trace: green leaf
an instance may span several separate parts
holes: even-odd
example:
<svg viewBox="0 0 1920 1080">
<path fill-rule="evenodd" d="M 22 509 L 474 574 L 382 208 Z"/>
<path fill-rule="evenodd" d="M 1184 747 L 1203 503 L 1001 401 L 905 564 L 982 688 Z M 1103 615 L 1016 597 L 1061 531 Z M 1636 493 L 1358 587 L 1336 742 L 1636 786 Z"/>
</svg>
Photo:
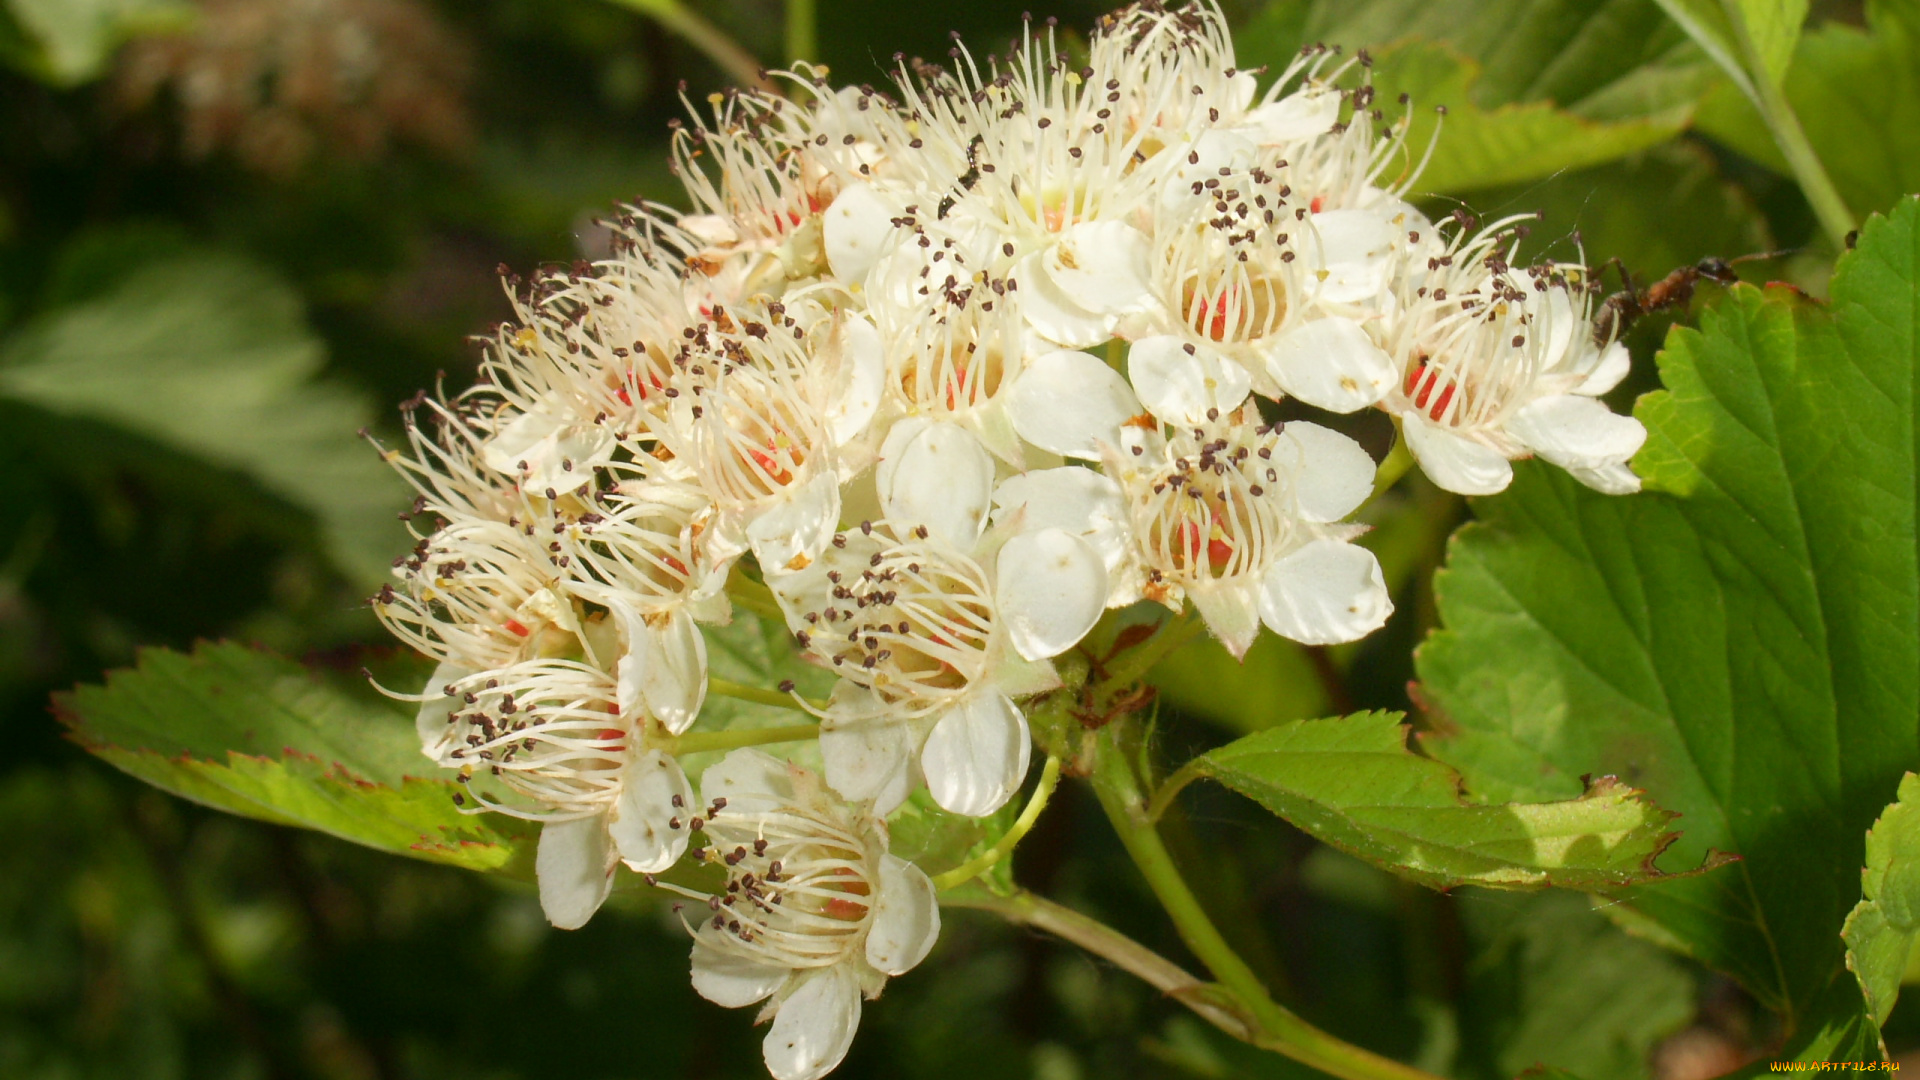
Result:
<svg viewBox="0 0 1920 1080">
<path fill-rule="evenodd" d="M 1862 997 L 1859 983 L 1846 970 L 1836 967 L 1833 977 L 1818 991 L 1798 1028 L 1777 1053 L 1776 1059 L 1800 1062 L 1875 1062 L 1887 1060 L 1879 1030 Z M 1738 1077 L 1760 1077 L 1772 1071 L 1765 1062 L 1756 1062 L 1734 1075 Z"/>
<path fill-rule="evenodd" d="M 394 516 L 406 503 L 404 483 L 354 434 L 371 416 L 360 396 L 314 378 L 323 363 L 322 344 L 306 326 L 296 294 L 268 271 L 232 256 L 202 253 L 143 266 L 89 301 L 54 310 L 0 348 L 0 395 L 58 414 L 111 423 L 251 477 L 267 490 L 317 517 L 333 561 L 366 583 L 382 580 L 392 556 L 404 548 L 405 536 Z"/>
<path fill-rule="evenodd" d="M 1414 160 L 1424 153 L 1438 123 L 1443 133 L 1415 191 L 1453 193 L 1531 180 L 1623 157 L 1666 140 L 1686 126 L 1694 101 L 1711 85 L 1695 55 L 1686 54 L 1682 37 L 1664 26 L 1649 0 L 1598 0 L 1592 3 L 1528 4 L 1380 0 L 1356 4 L 1285 2 L 1271 6 L 1237 35 L 1240 62 L 1280 71 L 1304 43 L 1329 42 L 1372 51 L 1373 82 L 1383 103 L 1409 94 L 1415 120 L 1407 142 Z M 1435 115 L 1436 105 L 1448 110 L 1443 123 Z"/>
<path fill-rule="evenodd" d="M 1595 119 L 1594 104 L 1604 100 L 1652 100 L 1634 90 L 1660 71 L 1674 74 L 1703 66 L 1681 30 L 1662 18 L 1656 0 L 1471 0 L 1282 0 L 1267 7 L 1236 35 L 1238 57 L 1243 65 L 1264 64 L 1279 71 L 1303 45 L 1318 43 L 1374 50 L 1409 39 L 1445 44 L 1480 67 L 1483 74 L 1473 87 L 1473 103 L 1483 107 L 1546 100 Z M 1663 100 L 1644 111 L 1650 114 L 1693 99 L 1691 92 Z"/>
<path fill-rule="evenodd" d="M 1470 883 L 1502 888 L 1563 887 L 1591 889 L 1611 888 L 1662 876 L 1653 861 L 1677 836 L 1666 828 L 1672 816 L 1640 798 L 1640 793 L 1610 778 L 1599 778 L 1579 797 L 1550 803 L 1474 804 L 1463 798 L 1459 774 L 1444 764 L 1410 753 L 1398 714 L 1371 711 L 1342 718 L 1293 722 L 1248 736 L 1196 758 L 1181 772 L 1208 777 L 1251 798 L 1318 839 L 1434 888 Z"/>
<path fill-rule="evenodd" d="M 1694 979 L 1685 966 L 1656 946 L 1630 937 L 1595 910 L 1590 898 L 1562 891 L 1523 896 L 1469 889 L 1459 893 L 1455 907 L 1473 950 L 1464 970 L 1464 987 L 1460 1002 L 1463 1061 L 1479 1067 L 1471 1072 L 1456 1067 L 1455 1075 L 1517 1076 L 1542 1068 L 1575 1069 L 1587 1080 L 1640 1080 L 1655 1043 L 1686 1025 L 1696 1011 Z"/>
<path fill-rule="evenodd" d="M 1847 966 L 1856 976 L 1876 1023 L 1884 1024 L 1893 1007 L 1920 932 L 1920 777 L 1910 772 L 1901 780 L 1898 799 L 1888 807 L 1866 836 L 1866 864 L 1862 876 L 1864 897 L 1846 919 L 1842 934 L 1847 946 Z"/>
<path fill-rule="evenodd" d="M 1442 46 L 1414 43 L 1385 51 L 1375 59 L 1375 80 L 1384 95 L 1408 94 L 1416 105 L 1408 146 L 1423 148 L 1440 132 L 1434 151 L 1414 188 L 1421 192 L 1458 192 L 1534 179 L 1615 159 L 1661 143 L 1680 131 L 1687 119 L 1684 112 L 1618 122 L 1594 121 L 1557 109 L 1547 102 L 1510 103 L 1486 109 L 1472 103 L 1471 88 L 1479 76 L 1477 66 Z M 1445 118 L 1437 117 L 1432 106 L 1446 106 Z"/>
<path fill-rule="evenodd" d="M 411 711 L 370 691 L 358 676 L 321 676 L 285 659 L 234 644 L 210 644 L 185 654 L 164 650 L 144 651 L 136 668 L 110 673 L 105 686 L 86 685 L 56 697 L 56 709 L 77 743 L 125 772 L 179 796 L 242 816 L 324 832 L 368 847 L 473 869 L 530 874 L 534 825 L 500 815 L 463 815 L 453 803 L 458 784 L 433 777 L 440 772 L 420 754 Z M 411 664 L 406 690 L 425 680 L 425 672 Z"/>
<path fill-rule="evenodd" d="M 1858 898 L 1866 829 L 1920 755 L 1920 553 L 1915 538 L 1916 283 L 1920 281 L 1920 205 L 1910 200 L 1868 224 L 1858 249 L 1839 262 L 1830 309 L 1785 288 L 1737 287 L 1692 330 L 1674 330 L 1660 364 L 1667 391 L 1647 396 L 1636 410 L 1650 437 L 1635 465 L 1650 493 L 1622 499 L 1600 496 L 1546 467 L 1522 467 L 1510 492 L 1476 504 L 1481 522 L 1460 531 L 1435 585 L 1444 624 L 1416 657 L 1423 694 L 1447 736 L 1429 741 L 1429 751 L 1459 768 L 1473 789 L 1495 799 L 1566 797 L 1587 772 L 1613 772 L 1684 816 L 1686 833 L 1673 852 L 1686 863 L 1717 850 L 1739 853 L 1743 862 L 1714 876 L 1652 884 L 1631 891 L 1632 919 L 1738 979 L 1795 1029 L 1842 965 L 1841 923 Z"/>
<path fill-rule="evenodd" d="M 1920 38 L 1897 4 L 1868 3 L 1868 31 L 1836 22 L 1823 25 L 1803 38 L 1782 89 L 1813 147 L 1846 203 L 1858 214 L 1892 204 L 1902 196 L 1920 190 Z M 1703 99 L 1697 120 L 1702 131 L 1783 175 L 1792 174 L 1763 118 L 1749 101 L 1732 86 L 1723 86 Z"/>
<path fill-rule="evenodd" d="M 1658 0 L 1660 5 L 1730 77 L 1745 88 L 1753 78 L 1764 78 L 1777 86 L 1789 68 L 1808 9 L 1808 0 Z"/>
<path fill-rule="evenodd" d="M 1743 190 L 1723 179 L 1706 149 L 1685 141 L 1675 141 L 1635 157 L 1537 182 L 1479 193 L 1478 207 L 1489 216 L 1524 210 L 1541 214 L 1533 235 L 1560 244 L 1550 252 L 1557 258 L 1578 258 L 1574 246 L 1559 239 L 1578 231 L 1589 263 L 1616 257 L 1645 283 L 1710 255 L 1729 256 L 1770 250 L 1774 244 L 1763 217 Z"/>
<path fill-rule="evenodd" d="M 143 35 L 176 31 L 190 25 L 197 14 L 192 5 L 175 0 L 6 0 L 6 7 L 27 41 L 16 61 L 28 73 L 57 86 L 74 86 L 100 75 L 122 42 Z"/>
</svg>

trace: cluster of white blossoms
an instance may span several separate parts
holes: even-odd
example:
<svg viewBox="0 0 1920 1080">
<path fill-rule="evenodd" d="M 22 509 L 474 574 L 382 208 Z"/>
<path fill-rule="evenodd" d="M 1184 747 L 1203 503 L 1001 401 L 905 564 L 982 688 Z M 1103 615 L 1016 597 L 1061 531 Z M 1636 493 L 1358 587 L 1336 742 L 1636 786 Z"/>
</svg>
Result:
<svg viewBox="0 0 1920 1080">
<path fill-rule="evenodd" d="M 1361 58 L 1314 49 L 1282 73 L 1237 71 L 1220 12 L 1198 2 L 1176 10 L 1144 3 L 1103 20 L 1083 61 L 1069 60 L 1044 28 L 984 63 L 956 48 L 953 69 L 903 64 L 893 92 L 831 88 L 816 68 L 788 75 L 790 96 L 716 94 L 711 116 L 675 132 L 674 155 L 694 210 L 635 209 L 616 222 L 612 257 L 510 283 L 517 315 L 488 342 L 478 386 L 409 405 L 410 449 L 388 454 L 420 491 L 413 519 L 430 523 L 373 606 L 397 637 L 437 661 L 418 714 L 425 753 L 465 781 L 464 805 L 542 821 L 537 864 L 541 902 L 556 926 L 580 927 L 606 899 L 617 864 L 659 875 L 689 852 L 729 874 L 694 923 L 693 985 L 722 1006 L 767 1001 L 766 1062 L 780 1080 L 823 1076 L 844 1056 L 865 998 L 925 957 L 939 926 L 930 878 L 888 852 L 885 816 L 919 788 L 951 814 L 991 815 L 1022 786 L 1032 746 L 1022 702 L 1061 684 L 1053 664 L 1111 610 L 1145 601 L 1194 610 L 1236 656 L 1265 628 L 1308 645 L 1354 641 L 1381 627 L 1393 609 L 1380 567 L 1347 519 L 1374 491 L 1375 462 L 1346 434 L 1270 412 L 1285 397 L 1334 413 L 1385 409 L 1436 484 L 1469 495 L 1505 487 L 1512 459 L 1537 454 L 1607 492 L 1637 487 L 1626 465 L 1645 433 L 1595 399 L 1626 372 L 1625 349 L 1592 332 L 1590 283 L 1576 266 L 1512 266 L 1521 228 L 1431 222 L 1404 199 L 1419 165 L 1405 118 L 1377 109 Z M 702 626 L 729 622 L 740 589 L 774 597 L 799 652 L 838 680 L 818 714 L 820 774 L 744 749 L 705 771 L 698 800 L 674 749 L 700 721 L 708 683 Z"/>
</svg>

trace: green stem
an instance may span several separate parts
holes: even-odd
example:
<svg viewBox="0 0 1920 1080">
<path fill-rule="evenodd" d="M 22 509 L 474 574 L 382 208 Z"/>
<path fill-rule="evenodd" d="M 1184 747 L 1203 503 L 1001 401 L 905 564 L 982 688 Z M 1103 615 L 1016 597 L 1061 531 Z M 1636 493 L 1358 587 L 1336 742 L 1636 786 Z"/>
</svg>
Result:
<svg viewBox="0 0 1920 1080">
<path fill-rule="evenodd" d="M 1150 826 L 1156 824 L 1163 816 L 1179 792 L 1186 786 L 1203 775 L 1199 767 L 1200 759 L 1194 758 L 1171 774 L 1156 787 L 1143 812 L 1144 824 Z"/>
<path fill-rule="evenodd" d="M 1105 669 L 1101 682 L 1114 689 L 1124 689 L 1141 680 L 1163 659 L 1204 631 L 1205 623 L 1184 610 L 1161 623 L 1149 637 L 1123 654 L 1119 660 Z"/>
<path fill-rule="evenodd" d="M 1387 457 L 1378 464 L 1372 494 L 1368 500 L 1376 499 L 1394 486 L 1416 463 L 1396 416 L 1395 421 L 1395 440 Z"/>
<path fill-rule="evenodd" d="M 1236 997 L 1256 1029 L 1251 1042 L 1346 1080 L 1436 1080 L 1432 1075 L 1335 1038 L 1313 1026 L 1272 1000 L 1263 984 L 1221 934 L 1179 872 L 1163 841 L 1146 818 L 1146 801 L 1116 732 L 1129 726 L 1124 722 L 1111 724 L 1101 732 L 1093 778 L 1098 797 L 1123 844 L 1173 922 L 1183 941 L 1217 979 L 1221 988 Z"/>
<path fill-rule="evenodd" d="M 803 698 L 804 704 L 785 692 L 740 684 L 714 677 L 708 677 L 708 691 L 713 694 L 783 708 L 806 712 L 808 706 L 822 710 L 827 707 L 827 703 Z"/>
<path fill-rule="evenodd" d="M 818 726 L 813 724 L 706 732 L 692 732 L 678 736 L 666 741 L 662 748 L 675 755 L 727 750 L 778 743 L 807 741 L 818 737 Z"/>
<path fill-rule="evenodd" d="M 764 76 L 761 65 L 757 59 L 715 26 L 676 0 L 610 0 L 615 3 L 651 17 L 669 31 L 686 40 L 735 80 L 758 89 L 771 91 L 775 88 Z"/>
<path fill-rule="evenodd" d="M 1846 238 L 1855 228 L 1854 218 L 1808 140 L 1780 85 L 1772 78 L 1754 40 L 1738 3 L 1722 3 L 1744 56 L 1755 104 L 1773 135 L 1796 180 L 1836 250 L 1844 249 Z"/>
<path fill-rule="evenodd" d="M 1246 1041 L 1254 1035 L 1249 1021 L 1221 1003 L 1212 984 L 1202 981 L 1178 965 L 1097 920 L 1022 889 L 1004 898 L 976 890 L 941 897 L 941 905 L 989 911 L 1013 923 L 1045 931 L 1103 958 L 1177 1000 L 1231 1036 Z"/>
<path fill-rule="evenodd" d="M 1049 755 L 1037 786 L 1027 805 L 1008 831 L 987 851 L 963 864 L 931 878 L 936 888 L 945 891 L 962 885 L 983 873 L 1007 856 L 1038 820 L 1058 782 L 1062 763 L 1059 757 Z"/>
<path fill-rule="evenodd" d="M 816 0 L 786 0 L 785 11 L 785 34 L 787 59 L 791 63 L 818 60 Z"/>
</svg>

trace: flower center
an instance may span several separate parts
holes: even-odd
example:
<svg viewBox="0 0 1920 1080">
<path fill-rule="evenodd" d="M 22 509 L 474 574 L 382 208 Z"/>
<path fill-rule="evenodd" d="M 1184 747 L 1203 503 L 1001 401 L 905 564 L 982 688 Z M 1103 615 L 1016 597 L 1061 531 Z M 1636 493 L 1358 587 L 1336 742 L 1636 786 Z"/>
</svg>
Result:
<svg viewBox="0 0 1920 1080">
<path fill-rule="evenodd" d="M 862 944 L 871 916 L 875 885 L 864 846 L 843 823 L 798 807 L 742 814 L 715 800 L 702 825 L 710 843 L 700 857 L 727 870 L 725 891 L 703 898 L 711 915 L 695 932 L 714 946 L 794 969 L 830 966 Z"/>
<path fill-rule="evenodd" d="M 492 794 L 473 790 L 478 806 L 532 819 L 588 813 L 619 795 L 619 771 L 628 747 L 629 733 L 612 720 L 618 713 L 613 682 L 604 673 L 571 660 L 534 660 L 470 677 L 437 689 L 458 700 L 446 719 L 446 732 L 438 747 L 443 764 L 460 769 L 459 782 L 469 784 L 480 769 L 506 788 L 540 805 L 534 809 L 500 804 Z"/>
<path fill-rule="evenodd" d="M 809 627 L 801 633 L 801 643 L 842 677 L 869 690 L 891 706 L 903 707 L 909 715 L 931 711 L 965 690 L 983 670 L 995 613 L 985 575 L 971 559 L 931 539 L 924 528 L 908 530 L 881 523 L 837 537 L 823 560 L 828 591 L 824 605 L 803 615 Z"/>
<path fill-rule="evenodd" d="M 1130 482 L 1137 533 L 1149 574 L 1148 597 L 1159 600 L 1171 599 L 1174 588 L 1261 572 L 1287 540 L 1289 525 L 1279 497 L 1286 491 L 1285 479 L 1271 460 L 1278 426 L 1251 428 L 1231 417 L 1170 439 L 1165 465 Z"/>
<path fill-rule="evenodd" d="M 1284 321 L 1289 308 L 1285 283 L 1267 275 L 1216 271 L 1204 285 L 1199 274 L 1191 275 L 1182 286 L 1182 307 L 1187 325 L 1195 332 L 1215 342 L 1239 344 L 1256 340 L 1274 332 Z"/>
</svg>

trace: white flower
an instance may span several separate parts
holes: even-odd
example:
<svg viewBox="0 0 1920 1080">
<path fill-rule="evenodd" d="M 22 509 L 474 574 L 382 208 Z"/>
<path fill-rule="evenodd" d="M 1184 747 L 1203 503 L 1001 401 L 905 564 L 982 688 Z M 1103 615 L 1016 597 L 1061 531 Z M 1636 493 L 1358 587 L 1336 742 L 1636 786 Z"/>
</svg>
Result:
<svg viewBox="0 0 1920 1080">
<path fill-rule="evenodd" d="M 1515 235 L 1502 222 L 1430 262 L 1391 347 L 1401 368 L 1396 388 L 1380 405 L 1400 420 L 1402 433 L 1426 475 L 1443 489 L 1481 496 L 1503 490 L 1512 479 L 1510 460 L 1537 454 L 1600 491 L 1617 494 L 1638 491 L 1639 483 L 1626 464 L 1645 441 L 1646 431 L 1637 419 L 1612 413 L 1598 398 L 1620 382 L 1631 363 L 1623 343 L 1593 341 L 1589 292 L 1579 270 L 1552 264 L 1516 269 L 1507 264 L 1512 251 L 1499 249 Z"/>
<path fill-rule="evenodd" d="M 1101 556 L 1082 540 L 1061 528 L 989 536 L 966 551 L 926 526 L 874 521 L 837 537 L 814 568 L 776 583 L 776 592 L 801 645 L 841 678 L 822 721 L 820 743 L 829 783 L 849 799 L 872 799 L 877 813 L 893 809 L 922 776 L 936 803 L 952 812 L 981 817 L 1003 805 L 1023 780 L 1030 758 L 1030 732 L 1014 698 L 1055 688 L 1059 681 L 1047 659 L 1078 643 L 1105 608 L 1107 578 Z"/>
<path fill-rule="evenodd" d="M 888 414 L 948 420 L 971 431 L 999 458 L 1017 466 L 1021 462 L 1020 448 L 1006 413 L 1007 393 L 1023 368 L 1027 344 L 1019 292 L 976 262 L 991 266 L 995 259 L 975 254 L 945 230 L 928 227 L 909 214 L 901 219 L 900 235 L 909 240 L 894 247 L 879 260 L 868 284 L 869 309 L 885 347 L 888 369 Z"/>
<path fill-rule="evenodd" d="M 749 548 L 769 575 L 801 569 L 818 557 L 840 517 L 840 484 L 862 463 L 842 451 L 865 431 L 882 394 L 884 366 L 877 334 L 863 316 L 805 301 L 789 307 L 778 304 L 715 312 L 715 322 L 690 330 L 674 359 L 675 373 L 664 394 L 674 402 L 661 440 L 675 462 L 675 473 L 699 484 L 716 507 L 713 535 L 706 541 L 722 561 Z"/>
<path fill-rule="evenodd" d="M 675 889 L 705 904 L 693 910 L 692 983 L 704 998 L 732 1009 L 766 1001 L 758 1019 L 772 1022 L 762 1048 L 767 1067 L 776 1080 L 815 1080 L 833 1070 L 846 1055 L 859 1022 L 862 998 L 877 998 L 888 978 L 910 971 L 927 955 L 939 935 L 940 919 L 933 884 L 916 866 L 889 853 L 885 822 L 835 798 L 815 775 L 755 750 L 736 750 L 706 771 L 701 784 L 706 816 L 700 825 L 709 841 L 702 858 L 726 869 L 727 887 L 711 896 Z"/>
<path fill-rule="evenodd" d="M 1109 473 L 1121 478 L 1142 596 L 1178 609 L 1183 597 L 1190 598 L 1210 629 L 1236 657 L 1244 655 L 1262 623 L 1279 635 L 1307 644 L 1322 645 L 1357 640 L 1383 625 L 1393 608 L 1374 554 L 1348 542 L 1360 528 L 1333 524 L 1354 511 L 1371 493 L 1375 466 L 1363 449 L 1348 437 L 1302 420 L 1262 427 L 1251 411 L 1174 432 L 1159 455 L 1110 456 Z"/>
<path fill-rule="evenodd" d="M 778 299 L 790 285 L 824 277 L 829 267 L 823 211 L 835 202 L 848 177 L 847 162 L 855 156 L 836 138 L 816 146 L 809 133 L 826 117 L 767 93 L 734 91 L 713 95 L 711 124 L 692 109 L 693 127 L 675 126 L 673 166 L 697 209 L 677 224 L 697 242 L 687 253 L 688 261 L 720 304 L 740 303 L 757 294 Z"/>
<path fill-rule="evenodd" d="M 551 555 L 544 553 L 522 531 L 518 517 L 506 522 L 467 519 L 448 526 L 423 539 L 413 553 L 395 567 L 402 588 L 384 587 L 371 601 L 375 613 L 391 633 L 416 650 L 444 664 L 470 671 L 504 667 L 522 660 L 578 649 L 580 626 L 559 588 L 560 571 Z"/>
<path fill-rule="evenodd" d="M 606 897 L 618 859 L 640 872 L 664 871 L 684 852 L 688 834 L 679 821 L 692 792 L 675 758 L 642 743 L 638 712 L 621 710 L 617 682 L 593 663 L 567 659 L 534 659 L 490 671 L 464 673 L 443 664 L 429 681 L 417 721 L 426 751 L 443 765 L 458 770 L 476 804 L 467 811 L 491 810 L 543 822 L 535 864 L 542 905 L 551 923 L 568 930 L 584 925 Z M 490 781 L 505 789 L 501 795 L 489 792 Z"/>
<path fill-rule="evenodd" d="M 1146 313 L 1124 320 L 1121 332 L 1134 341 L 1129 361 L 1135 387 L 1155 414 L 1170 423 L 1187 424 L 1202 418 L 1209 409 L 1231 410 L 1251 388 L 1272 397 L 1285 394 L 1332 411 L 1349 412 L 1372 404 L 1393 387 L 1393 363 L 1376 341 L 1391 310 L 1390 286 L 1406 253 L 1408 234 L 1380 211 L 1365 209 L 1311 209 L 1309 200 L 1291 186 L 1292 168 L 1253 164 L 1205 169 L 1163 192 L 1156 213 L 1151 259 L 1153 304 Z"/>
<path fill-rule="evenodd" d="M 1028 474 L 1001 497 L 1000 521 L 1021 507 L 1040 522 L 1073 528 L 1102 557 L 1112 579 L 1109 604 L 1122 605 L 1142 596 L 1177 608 L 1190 596 L 1211 629 L 1237 657 L 1249 647 L 1262 621 L 1278 634 L 1313 645 L 1355 640 L 1381 626 L 1393 609 L 1374 555 L 1345 542 L 1357 533 L 1356 527 L 1335 525 L 1370 496 L 1375 464 L 1352 439 L 1310 423 L 1261 426 L 1250 404 L 1228 413 L 1216 409 L 1166 438 L 1117 373 L 1086 354 L 1058 353 L 1036 362 L 1015 398 L 1015 420 L 1026 438 L 1077 457 L 1102 457 L 1107 477 L 1087 481 L 1068 468 Z"/>
</svg>

